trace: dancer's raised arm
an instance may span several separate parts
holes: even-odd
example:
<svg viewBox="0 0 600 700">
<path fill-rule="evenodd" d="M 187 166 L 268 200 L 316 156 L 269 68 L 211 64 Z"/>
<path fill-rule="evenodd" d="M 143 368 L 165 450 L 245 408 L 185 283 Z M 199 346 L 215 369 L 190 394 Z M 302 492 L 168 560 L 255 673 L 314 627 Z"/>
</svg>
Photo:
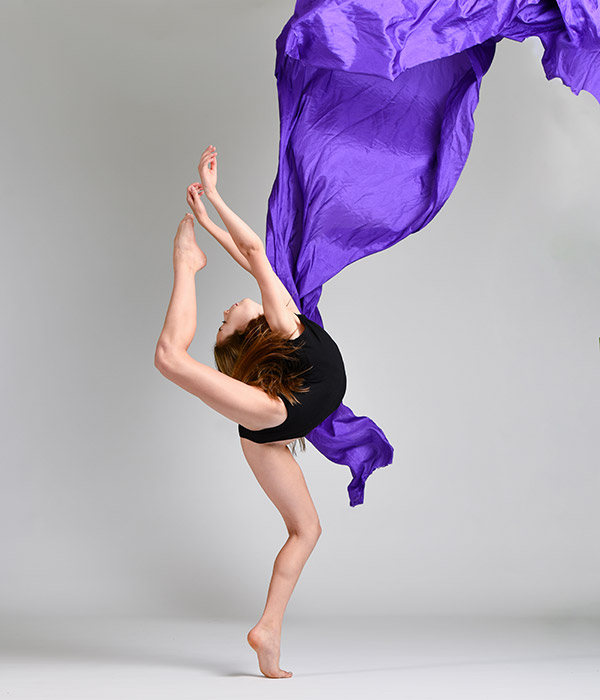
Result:
<svg viewBox="0 0 600 700">
<path fill-rule="evenodd" d="M 267 257 L 264 244 L 258 235 L 226 205 L 216 190 L 216 151 L 210 145 L 202 155 L 198 168 L 203 184 L 195 183 L 188 188 L 187 200 L 201 225 L 214 236 L 241 266 L 252 274 L 260 287 L 265 316 L 272 330 L 278 330 L 285 333 L 292 332 L 297 328 L 294 314 L 300 313 L 291 295 L 273 270 Z M 228 228 L 229 234 L 214 224 L 208 215 L 201 199 L 201 193 L 206 194 Z"/>
<path fill-rule="evenodd" d="M 218 213 L 229 232 L 238 249 L 246 257 L 248 252 L 254 249 L 264 247 L 262 240 L 240 217 L 228 207 L 219 194 L 216 188 L 217 177 L 216 148 L 209 146 L 202 154 L 198 169 L 204 191 L 207 197 Z"/>
</svg>

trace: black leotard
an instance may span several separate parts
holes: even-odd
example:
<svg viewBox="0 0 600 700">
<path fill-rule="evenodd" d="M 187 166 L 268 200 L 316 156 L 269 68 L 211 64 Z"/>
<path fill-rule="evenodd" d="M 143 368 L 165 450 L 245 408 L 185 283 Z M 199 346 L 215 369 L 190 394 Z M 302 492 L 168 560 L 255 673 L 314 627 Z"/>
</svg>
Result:
<svg viewBox="0 0 600 700">
<path fill-rule="evenodd" d="M 250 430 L 238 424 L 239 435 L 257 443 L 265 443 L 288 439 L 292 440 L 304 436 L 327 418 L 340 405 L 346 390 L 346 377 L 343 359 L 337 344 L 323 328 L 302 314 L 297 314 L 306 329 L 301 335 L 287 342 L 297 345 L 297 354 L 304 368 L 309 368 L 302 376 L 304 385 L 309 387 L 309 392 L 293 394 L 301 401 L 293 406 L 285 396 L 279 395 L 286 407 L 288 416 L 285 421 L 277 426 L 256 431 Z"/>
</svg>

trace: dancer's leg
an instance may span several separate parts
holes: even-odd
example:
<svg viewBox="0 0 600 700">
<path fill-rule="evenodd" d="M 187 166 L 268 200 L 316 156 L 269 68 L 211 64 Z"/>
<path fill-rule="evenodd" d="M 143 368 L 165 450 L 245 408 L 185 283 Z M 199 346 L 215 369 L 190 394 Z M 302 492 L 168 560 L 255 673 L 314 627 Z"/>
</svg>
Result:
<svg viewBox="0 0 600 700">
<path fill-rule="evenodd" d="M 279 666 L 281 628 L 286 607 L 302 570 L 321 533 L 320 522 L 301 469 L 286 445 L 259 445 L 241 437 L 242 448 L 248 462 L 261 486 L 282 515 L 288 531 L 289 537 L 275 559 L 265 607 L 260 620 L 248 634 L 248 641 L 258 654 L 259 664 L 262 673 L 269 677 L 291 677 L 291 673 L 282 671 Z"/>
<path fill-rule="evenodd" d="M 173 253 L 174 285 L 164 325 L 156 347 L 168 348 L 186 351 L 193 339 L 196 330 L 197 316 L 195 278 L 195 273 L 206 264 L 206 257 L 197 244 L 195 240 L 192 215 L 187 215 L 180 223 L 175 237 Z"/>
<path fill-rule="evenodd" d="M 182 388 L 198 397 L 207 405 L 236 423 L 242 424 L 252 430 L 259 430 L 279 424 L 285 417 L 285 406 L 280 398 L 273 398 L 260 388 L 246 384 L 192 358 L 187 352 L 196 331 L 196 302 L 195 273 L 206 264 L 206 257 L 196 243 L 193 228 L 193 218 L 185 216 L 180 224 L 175 239 L 173 254 L 174 276 L 174 285 L 164 325 L 156 346 L 155 365 L 162 374 Z"/>
</svg>

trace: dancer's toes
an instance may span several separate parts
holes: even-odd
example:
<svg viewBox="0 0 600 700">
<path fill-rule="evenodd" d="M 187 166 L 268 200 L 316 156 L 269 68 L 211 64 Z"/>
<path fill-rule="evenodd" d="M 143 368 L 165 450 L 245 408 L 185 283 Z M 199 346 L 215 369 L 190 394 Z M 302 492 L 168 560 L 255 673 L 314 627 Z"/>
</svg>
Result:
<svg viewBox="0 0 600 700">
<path fill-rule="evenodd" d="M 271 678 L 288 678 L 293 676 L 292 672 L 282 670 L 279 666 L 279 660 L 280 652 L 279 648 L 280 640 L 280 635 L 275 631 L 260 627 L 257 625 L 248 633 L 247 638 L 250 645 L 255 651 L 258 657 L 259 667 L 264 676 Z"/>
</svg>

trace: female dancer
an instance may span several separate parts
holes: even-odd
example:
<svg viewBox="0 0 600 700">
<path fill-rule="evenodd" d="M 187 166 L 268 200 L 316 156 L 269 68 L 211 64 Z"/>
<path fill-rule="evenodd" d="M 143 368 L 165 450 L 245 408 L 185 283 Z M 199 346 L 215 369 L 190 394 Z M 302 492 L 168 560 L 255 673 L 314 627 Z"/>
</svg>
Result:
<svg viewBox="0 0 600 700">
<path fill-rule="evenodd" d="M 173 250 L 174 285 L 164 324 L 155 352 L 155 365 L 163 375 L 238 425 L 242 451 L 259 483 L 283 517 L 289 536 L 275 559 L 265 607 L 260 619 L 247 635 L 248 642 L 256 652 L 261 673 L 270 678 L 289 678 L 293 674 L 279 667 L 281 629 L 285 610 L 300 574 L 321 533 L 320 521 L 301 470 L 288 446 L 297 439 L 304 450 L 304 436 L 331 414 L 341 403 L 346 387 L 344 364 L 338 347 L 325 330 L 302 314 L 270 265 L 262 241 L 254 231 L 229 209 L 217 192 L 216 150 L 210 145 L 203 153 L 198 168 L 201 182 L 188 186 L 187 201 L 198 221 L 256 280 L 260 288 L 262 305 L 247 297 L 224 311 L 224 320 L 217 333 L 214 352 L 218 370 L 196 361 L 187 352 L 196 331 L 196 303 L 195 274 L 206 266 L 206 257 L 195 241 L 193 216 L 188 213 L 179 224 Z M 227 227 L 228 232 L 215 225 L 209 217 L 201 199 L 204 192 Z"/>
</svg>

